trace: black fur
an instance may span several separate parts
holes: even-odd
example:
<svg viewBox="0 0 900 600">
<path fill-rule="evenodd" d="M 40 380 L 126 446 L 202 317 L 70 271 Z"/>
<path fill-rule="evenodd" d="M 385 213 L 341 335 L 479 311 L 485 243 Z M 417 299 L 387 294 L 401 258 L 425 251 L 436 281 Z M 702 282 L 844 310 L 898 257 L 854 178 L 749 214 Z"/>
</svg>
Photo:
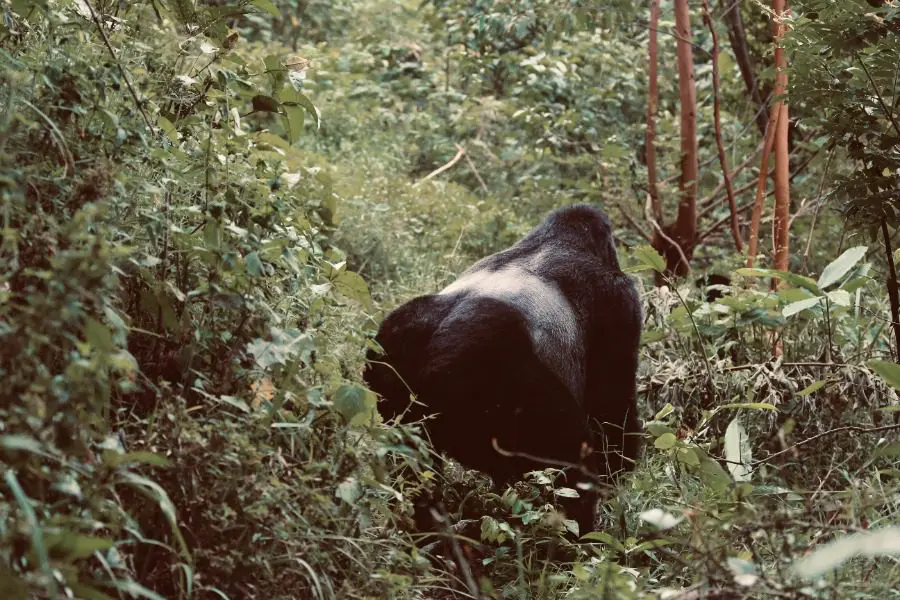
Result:
<svg viewBox="0 0 900 600">
<path fill-rule="evenodd" d="M 525 458 L 504 456 L 493 449 L 492 437 L 502 449 L 578 464 L 605 477 L 630 469 L 639 451 L 635 382 L 642 317 L 638 294 L 633 283 L 619 268 L 609 222 L 604 213 L 585 204 L 556 210 L 516 245 L 477 262 L 440 293 L 417 297 L 394 310 L 382 324 L 376 339 L 386 353 L 382 357 L 370 350 L 364 377 L 369 387 L 383 398 L 378 408 L 386 420 L 406 411 L 405 421 L 438 413 L 425 424 L 434 446 L 467 467 L 484 471 L 498 484 L 510 483 L 527 471 L 548 466 Z M 582 501 L 563 505 L 568 514 L 579 522 L 581 535 L 593 529 L 596 492 L 582 493 Z M 567 484 L 573 487 L 584 475 L 574 468 L 567 473 Z M 583 458 L 582 444 L 596 450 Z M 410 404 L 410 389 L 415 392 L 419 403 Z"/>
<path fill-rule="evenodd" d="M 695 285 L 699 288 L 706 302 L 713 302 L 723 297 L 727 291 L 722 288 L 727 288 L 732 284 L 729 276 L 713 273 L 702 276 L 695 281 Z"/>
</svg>

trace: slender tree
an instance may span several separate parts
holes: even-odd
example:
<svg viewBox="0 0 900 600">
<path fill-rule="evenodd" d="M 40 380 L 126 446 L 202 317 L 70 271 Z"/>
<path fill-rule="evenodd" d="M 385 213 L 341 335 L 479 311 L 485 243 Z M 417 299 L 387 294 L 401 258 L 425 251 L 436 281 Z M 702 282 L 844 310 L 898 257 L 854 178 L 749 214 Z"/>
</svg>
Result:
<svg viewBox="0 0 900 600">
<path fill-rule="evenodd" d="M 780 99 L 777 125 L 775 134 L 774 153 L 775 164 L 774 173 L 775 205 L 773 224 L 774 267 L 779 270 L 789 270 L 789 239 L 790 205 L 789 182 L 790 175 L 789 164 L 789 122 L 788 105 L 784 100 L 788 83 L 787 63 L 783 45 L 783 38 L 785 31 L 786 0 L 772 0 L 772 8 L 774 13 L 773 32 L 775 47 L 775 62 L 777 70 L 774 93 Z M 777 280 L 772 280 L 774 289 Z"/>
<path fill-rule="evenodd" d="M 679 76 L 681 155 L 679 186 L 680 197 L 676 222 L 663 226 L 660 219 L 653 217 L 653 245 L 666 259 L 666 275 L 683 276 L 688 274 L 696 236 L 696 203 L 698 166 L 696 128 L 696 98 L 693 68 L 693 49 L 688 0 L 675 0 L 674 6 L 677 47 L 677 63 Z M 655 32 L 655 25 L 650 28 Z"/>
<path fill-rule="evenodd" d="M 696 204 L 698 168 L 696 122 L 696 97 L 693 64 L 693 47 L 689 5 L 688 0 L 675 0 L 674 6 L 677 41 L 677 51 L 680 100 L 681 172 L 679 187 L 680 197 L 674 237 L 688 260 L 691 256 L 696 232 Z M 689 264 L 683 264 L 683 258 L 679 257 L 674 269 L 676 275 L 686 274 L 689 269 Z"/>
</svg>

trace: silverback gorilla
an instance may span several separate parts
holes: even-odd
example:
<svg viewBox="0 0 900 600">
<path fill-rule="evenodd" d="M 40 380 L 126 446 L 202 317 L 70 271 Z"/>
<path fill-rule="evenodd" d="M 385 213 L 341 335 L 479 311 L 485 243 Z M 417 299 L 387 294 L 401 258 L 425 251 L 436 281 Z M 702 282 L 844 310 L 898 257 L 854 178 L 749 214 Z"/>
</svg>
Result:
<svg viewBox="0 0 900 600">
<path fill-rule="evenodd" d="M 555 210 L 520 242 L 469 267 L 454 283 L 437 293 L 414 298 L 388 314 L 375 338 L 385 353 L 368 352 L 364 377 L 367 385 L 383 399 L 378 408 L 386 421 L 404 412 L 405 421 L 437 414 L 424 424 L 435 447 L 469 468 L 486 472 L 497 485 L 511 483 L 528 471 L 549 466 L 529 456 L 582 465 L 567 472 L 567 484 L 571 487 L 586 479 L 584 470 L 608 478 L 631 468 L 639 450 L 635 381 L 642 319 L 639 297 L 633 283 L 619 268 L 610 224 L 604 212 L 585 204 Z M 578 522 L 581 535 L 593 529 L 597 492 L 580 490 L 581 500 L 563 500 L 563 509 Z M 410 403 L 410 390 L 419 402 Z M 498 453 L 497 447 L 516 454 Z"/>
</svg>

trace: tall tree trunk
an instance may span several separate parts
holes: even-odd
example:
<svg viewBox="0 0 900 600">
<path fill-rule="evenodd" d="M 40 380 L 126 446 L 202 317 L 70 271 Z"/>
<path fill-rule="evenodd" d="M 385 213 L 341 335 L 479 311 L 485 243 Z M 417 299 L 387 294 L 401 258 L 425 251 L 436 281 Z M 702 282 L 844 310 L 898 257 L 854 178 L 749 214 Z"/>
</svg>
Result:
<svg viewBox="0 0 900 600">
<path fill-rule="evenodd" d="M 660 0 L 651 0 L 648 48 L 648 94 L 647 127 L 645 141 L 646 162 L 648 179 L 648 190 L 651 208 L 651 216 L 660 227 L 663 220 L 663 214 L 659 194 L 657 179 L 655 147 L 655 118 L 657 113 L 658 99 L 658 55 L 657 32 L 660 8 Z"/>
<path fill-rule="evenodd" d="M 759 230 L 769 171 L 769 157 L 774 144 L 775 136 L 781 110 L 781 101 L 771 107 L 761 154 L 761 162 L 754 205 L 753 207 L 748 238 L 747 267 L 753 267 L 758 250 Z"/>
<path fill-rule="evenodd" d="M 673 257 L 676 262 L 667 264 L 667 269 L 677 276 L 687 275 L 691 266 L 685 263 L 685 259 L 690 260 L 696 235 L 696 200 L 698 167 L 696 125 L 696 95 L 693 68 L 692 36 L 688 0 L 675 0 L 674 6 L 677 43 L 677 51 L 680 97 L 681 175 L 679 188 L 680 196 L 677 219 L 671 237 L 681 247 L 681 252 L 676 252 Z"/>
<path fill-rule="evenodd" d="M 787 271 L 789 267 L 789 236 L 790 204 L 789 181 L 790 176 L 789 163 L 789 148 L 788 137 L 789 125 L 788 104 L 782 100 L 778 119 L 774 145 L 775 163 L 774 177 L 775 205 L 773 224 L 774 269 Z M 772 0 L 772 8 L 776 19 L 773 25 L 775 48 L 775 62 L 777 70 L 774 93 L 778 98 L 786 93 L 788 80 L 786 56 L 782 45 L 786 25 L 781 22 L 786 10 L 786 0 Z M 776 284 L 773 279 L 773 289 Z"/>
<path fill-rule="evenodd" d="M 756 121 L 761 134 L 765 135 L 767 123 L 767 112 L 765 108 L 765 99 L 759 88 L 755 73 L 755 68 L 750 54 L 740 8 L 740 0 L 721 0 L 720 4 L 726 11 L 723 16 L 728 26 L 728 32 L 729 40 L 747 90 L 758 111 Z"/>
</svg>

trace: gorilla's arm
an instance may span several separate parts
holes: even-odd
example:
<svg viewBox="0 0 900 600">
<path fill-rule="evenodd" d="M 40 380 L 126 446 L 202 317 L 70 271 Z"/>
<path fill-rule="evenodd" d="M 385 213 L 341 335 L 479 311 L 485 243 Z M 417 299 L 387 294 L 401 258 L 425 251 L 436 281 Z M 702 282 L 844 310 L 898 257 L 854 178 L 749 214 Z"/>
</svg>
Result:
<svg viewBox="0 0 900 600">
<path fill-rule="evenodd" d="M 639 453 L 640 443 L 637 433 L 639 429 L 636 405 L 636 373 L 638 362 L 638 351 L 643 319 L 639 296 L 632 281 L 622 272 L 607 270 L 593 275 L 593 318 L 587 334 L 587 366 L 584 407 L 592 423 L 601 474 L 614 474 L 623 470 L 630 470 Z"/>
<path fill-rule="evenodd" d="M 382 324 L 375 339 L 384 351 L 384 355 L 371 349 L 367 353 L 367 363 L 363 376 L 368 387 L 383 398 L 378 410 L 385 420 L 393 419 L 409 407 L 412 390 L 420 391 L 421 387 L 420 379 L 428 364 L 427 348 L 435 332 L 450 309 L 442 299 L 435 295 L 424 295 L 413 299 L 391 312 Z M 414 405 L 410 412 L 411 419 L 421 418 L 423 412 L 421 407 Z"/>
</svg>

